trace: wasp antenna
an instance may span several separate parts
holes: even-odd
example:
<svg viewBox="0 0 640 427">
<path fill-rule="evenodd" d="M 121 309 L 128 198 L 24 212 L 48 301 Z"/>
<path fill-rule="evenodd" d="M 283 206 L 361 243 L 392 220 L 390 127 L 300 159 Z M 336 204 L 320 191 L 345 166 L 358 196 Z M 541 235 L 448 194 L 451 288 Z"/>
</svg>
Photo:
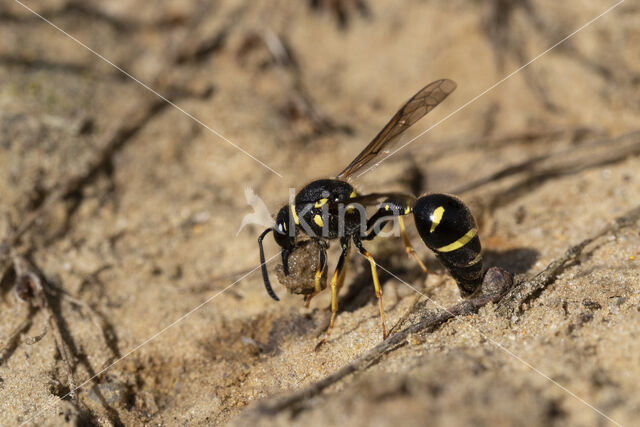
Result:
<svg viewBox="0 0 640 427">
<path fill-rule="evenodd" d="M 276 301 L 280 301 L 278 297 L 275 293 L 272 288 L 268 277 L 268 273 L 265 259 L 263 246 L 262 242 L 264 238 L 269 232 L 273 231 L 273 228 L 268 228 L 258 237 L 258 241 L 260 254 L 260 259 L 263 278 L 266 290 L 270 297 Z"/>
</svg>

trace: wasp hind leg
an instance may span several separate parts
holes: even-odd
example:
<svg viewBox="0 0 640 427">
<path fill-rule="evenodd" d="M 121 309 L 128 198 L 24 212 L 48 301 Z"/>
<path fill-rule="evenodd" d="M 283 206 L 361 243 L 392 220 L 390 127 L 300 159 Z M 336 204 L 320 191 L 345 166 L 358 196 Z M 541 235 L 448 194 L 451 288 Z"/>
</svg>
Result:
<svg viewBox="0 0 640 427">
<path fill-rule="evenodd" d="M 371 268 L 372 278 L 377 299 L 378 297 L 380 315 L 382 332 L 383 336 L 383 341 L 387 336 L 386 331 L 384 311 L 382 297 L 382 292 L 378 276 L 376 267 L 376 263 L 372 255 L 364 248 L 360 239 L 357 235 L 353 235 L 353 239 L 356 246 L 362 255 L 366 257 L 369 261 Z"/>
<path fill-rule="evenodd" d="M 329 325 L 324 338 L 316 345 L 315 350 L 317 351 L 328 339 L 333 328 L 338 308 L 338 298 L 337 298 L 339 287 L 340 277 L 343 276 L 343 272 L 346 264 L 345 262 L 348 254 L 349 246 L 349 242 L 347 238 L 342 238 L 341 241 L 342 251 L 335 270 L 331 280 L 331 312 L 332 312 Z"/>
<path fill-rule="evenodd" d="M 414 258 L 424 273 L 429 273 L 427 268 L 417 254 L 415 250 L 411 244 L 405 229 L 403 217 L 399 216 L 398 219 L 400 229 L 405 247 L 406 253 L 410 258 Z"/>
<path fill-rule="evenodd" d="M 415 198 L 409 195 L 397 194 L 383 202 L 379 209 L 367 222 L 367 230 L 371 230 L 368 235 L 363 239 L 368 240 L 372 240 L 386 225 L 393 217 L 397 218 L 407 255 L 415 260 L 423 271 L 428 274 L 428 270 L 420 258 L 411 244 L 406 232 L 403 216 L 411 214 L 416 201 Z"/>
</svg>

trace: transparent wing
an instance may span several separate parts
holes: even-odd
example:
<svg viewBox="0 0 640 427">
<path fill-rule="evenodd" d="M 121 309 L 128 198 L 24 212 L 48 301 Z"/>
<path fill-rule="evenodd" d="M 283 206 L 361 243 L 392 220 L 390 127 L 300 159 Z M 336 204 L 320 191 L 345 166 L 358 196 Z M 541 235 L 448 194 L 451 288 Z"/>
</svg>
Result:
<svg viewBox="0 0 640 427">
<path fill-rule="evenodd" d="M 413 96 L 410 100 L 405 103 L 386 125 L 361 153 L 336 177 L 340 179 L 345 179 L 373 160 L 387 145 L 435 107 L 447 97 L 457 87 L 456 83 L 448 79 L 442 79 L 433 82 L 426 86 Z"/>
</svg>

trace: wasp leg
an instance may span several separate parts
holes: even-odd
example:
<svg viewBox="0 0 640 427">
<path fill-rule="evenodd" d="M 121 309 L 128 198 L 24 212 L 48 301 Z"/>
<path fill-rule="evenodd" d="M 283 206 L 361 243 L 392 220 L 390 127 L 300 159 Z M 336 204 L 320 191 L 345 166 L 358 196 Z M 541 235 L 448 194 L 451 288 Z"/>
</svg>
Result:
<svg viewBox="0 0 640 427">
<path fill-rule="evenodd" d="M 305 307 L 308 308 L 310 304 L 311 299 L 324 289 L 321 287 L 321 281 L 324 271 L 326 267 L 326 250 L 321 244 L 321 248 L 319 253 L 320 261 L 315 273 L 315 284 L 313 293 L 309 295 L 305 298 Z"/>
<path fill-rule="evenodd" d="M 347 238 L 342 238 L 341 241 L 342 251 L 334 273 L 331 280 L 331 310 L 332 312 L 329 326 L 323 339 L 316 345 L 315 350 L 317 351 L 328 339 L 333 328 L 338 308 L 338 301 L 337 297 L 338 291 L 338 283 L 343 271 L 349 247 L 349 242 Z"/>
<path fill-rule="evenodd" d="M 383 336 L 383 340 L 386 339 L 386 330 L 384 313 L 382 297 L 382 292 L 379 280 L 377 273 L 376 264 L 374 259 L 372 255 L 364 248 L 360 239 L 357 235 L 353 235 L 353 239 L 356 246 L 362 255 L 363 255 L 368 259 L 370 263 L 372 276 L 374 284 L 375 292 L 379 302 L 379 307 L 381 320 L 381 324 Z"/>
<path fill-rule="evenodd" d="M 402 216 L 412 213 L 415 200 L 412 196 L 399 194 L 389 198 L 382 203 L 379 209 L 367 222 L 367 230 L 371 230 L 368 235 L 363 239 L 367 240 L 371 240 L 376 237 L 379 232 L 385 227 L 388 222 L 391 222 L 391 218 L 397 217 L 406 252 L 409 257 L 413 257 L 419 265 L 422 270 L 426 273 L 429 271 L 420 259 L 409 241 Z M 382 222 L 376 227 L 378 220 Z"/>
<path fill-rule="evenodd" d="M 392 221 L 393 218 L 407 215 L 413 212 L 413 207 L 416 201 L 413 196 L 400 194 L 394 194 L 393 196 L 385 200 L 380 206 L 378 210 L 372 217 L 368 219 L 366 229 L 370 230 L 368 235 L 363 240 L 371 240 L 376 237 L 379 232 L 385 227 L 387 223 Z"/>
<path fill-rule="evenodd" d="M 337 289 L 337 293 L 339 294 L 344 282 L 349 259 L 350 248 L 349 244 L 345 257 L 344 266 L 338 279 Z"/>
<path fill-rule="evenodd" d="M 291 252 L 287 249 L 283 248 L 281 252 L 282 261 L 283 269 L 285 276 L 289 275 L 289 271 L 288 260 L 290 253 Z"/>
<path fill-rule="evenodd" d="M 322 289 L 321 284 L 321 280 L 324 270 L 319 266 L 316 271 L 315 274 L 315 284 L 314 291 L 310 294 L 305 297 L 305 308 L 309 308 L 312 298 L 316 296 Z"/>
<path fill-rule="evenodd" d="M 419 265 L 423 272 L 427 273 L 428 270 L 421 260 L 412 246 L 407 235 L 403 219 L 400 215 L 398 219 L 400 229 L 404 243 L 407 254 L 410 258 L 413 257 Z"/>
</svg>

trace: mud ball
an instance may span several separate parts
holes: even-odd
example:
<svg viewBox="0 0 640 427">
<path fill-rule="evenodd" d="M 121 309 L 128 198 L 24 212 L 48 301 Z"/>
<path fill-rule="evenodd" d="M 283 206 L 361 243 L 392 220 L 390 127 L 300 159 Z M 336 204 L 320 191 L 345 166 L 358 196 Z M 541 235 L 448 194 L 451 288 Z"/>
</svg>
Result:
<svg viewBox="0 0 640 427">
<path fill-rule="evenodd" d="M 289 269 L 289 275 L 285 276 L 282 265 L 276 266 L 276 274 L 279 282 L 284 286 L 292 293 L 306 295 L 313 293 L 315 289 L 315 277 L 316 271 L 320 263 L 320 254 L 321 246 L 316 240 L 307 240 L 298 243 L 296 247 L 290 254 L 288 259 Z M 320 283 L 322 289 L 326 288 L 326 274 L 327 270 L 326 265 L 321 278 Z"/>
<path fill-rule="evenodd" d="M 492 267 L 486 271 L 481 287 L 481 293 L 486 295 L 499 294 L 505 294 L 513 285 L 513 275 L 504 269 L 497 267 Z"/>
</svg>

